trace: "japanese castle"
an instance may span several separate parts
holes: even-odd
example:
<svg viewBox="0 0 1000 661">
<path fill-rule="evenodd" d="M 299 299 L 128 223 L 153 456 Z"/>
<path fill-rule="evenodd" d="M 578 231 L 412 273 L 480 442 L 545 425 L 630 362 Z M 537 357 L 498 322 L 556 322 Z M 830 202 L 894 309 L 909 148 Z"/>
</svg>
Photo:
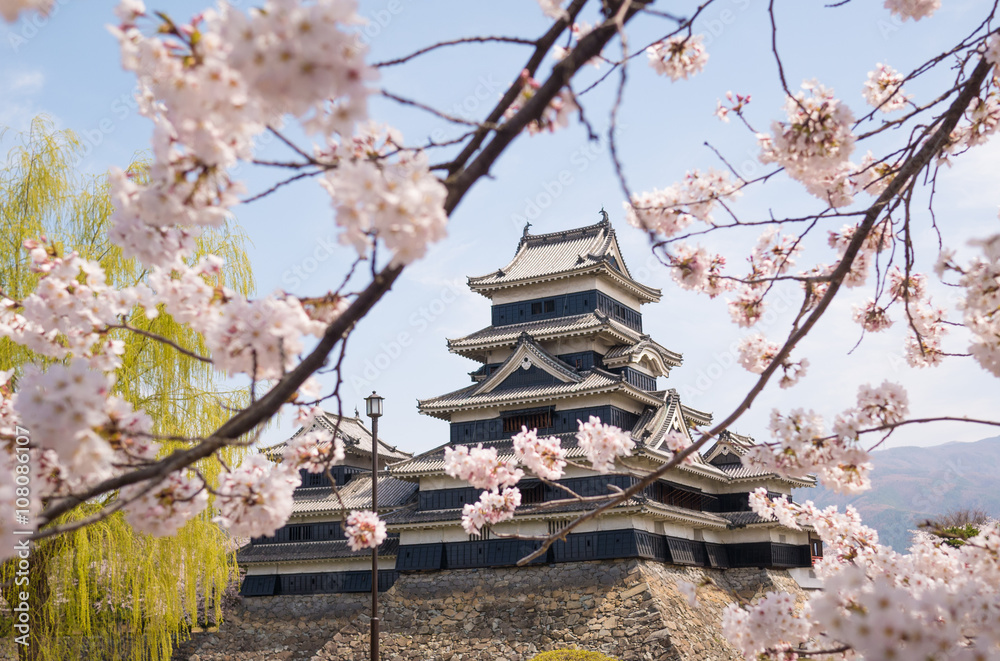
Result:
<svg viewBox="0 0 1000 661">
<path fill-rule="evenodd" d="M 238 554 L 238 562 L 247 568 L 243 596 L 369 591 L 371 587 L 370 551 L 351 552 L 341 530 L 345 510 L 371 508 L 371 455 L 379 453 L 378 505 L 391 534 L 380 548 L 379 589 L 384 591 L 405 573 L 512 565 L 541 545 L 536 540 L 512 539 L 508 535 L 543 536 L 556 532 L 593 505 L 578 501 L 554 508 L 537 506 L 567 497 L 566 491 L 526 475 L 519 485 L 523 500 L 514 519 L 470 537 L 459 524 L 464 504 L 477 502 L 481 491 L 444 473 L 444 448 L 461 444 L 496 448 L 501 457 L 513 456 L 511 437 L 525 426 L 559 438 L 572 463 L 559 483 L 582 496 L 606 495 L 613 487 L 626 488 L 671 459 L 663 439 L 673 429 L 690 436 L 691 430 L 711 423 L 712 414 L 683 405 L 676 390 L 658 386 L 682 360 L 681 355 L 659 344 L 644 332 L 640 306 L 660 301 L 661 291 L 632 279 L 606 212 L 600 224 L 534 236 L 525 228 L 511 263 L 483 276 L 469 278 L 470 289 L 492 300 L 492 318 L 489 326 L 448 343 L 449 350 L 476 363 L 469 386 L 418 402 L 419 412 L 448 422 L 448 442 L 414 457 L 373 438 L 360 419 L 328 415 L 315 421 L 341 436 L 346 445 L 347 461 L 332 469 L 339 496 L 324 475 L 303 474 L 291 520 L 272 537 L 252 539 Z M 748 493 L 762 486 L 775 496 L 815 484 L 812 480 L 784 478 L 740 463 L 753 439 L 724 431 L 707 453 L 677 467 L 641 493 L 577 527 L 532 564 L 635 558 L 679 565 L 782 568 L 809 567 L 822 548 L 808 534 L 759 517 L 749 509 Z M 615 474 L 602 475 L 586 468 L 586 459 L 575 438 L 579 423 L 594 416 L 630 432 L 637 446 L 631 457 L 618 460 Z"/>
</svg>

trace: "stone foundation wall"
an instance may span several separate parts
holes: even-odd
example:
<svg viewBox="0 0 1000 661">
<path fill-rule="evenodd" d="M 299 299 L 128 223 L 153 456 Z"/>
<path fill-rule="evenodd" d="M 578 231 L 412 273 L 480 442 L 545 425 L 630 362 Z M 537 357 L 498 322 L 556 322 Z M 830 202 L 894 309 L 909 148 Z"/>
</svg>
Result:
<svg viewBox="0 0 1000 661">
<path fill-rule="evenodd" d="M 392 588 L 380 596 L 381 656 L 384 661 L 525 661 L 540 651 L 568 647 L 599 651 L 624 661 L 725 661 L 740 657 L 721 635 L 722 608 L 736 600 L 754 600 L 770 590 L 784 590 L 802 596 L 802 592 L 786 572 L 760 569 L 717 570 L 634 560 L 617 560 L 516 568 L 454 570 L 402 575 Z M 217 632 L 195 634 L 175 655 L 176 661 L 361 661 L 369 658 L 370 594 L 256 597 L 242 599 Z M 675 586 L 678 579 L 697 584 L 712 582 L 699 589 L 699 604 L 693 608 Z"/>
</svg>

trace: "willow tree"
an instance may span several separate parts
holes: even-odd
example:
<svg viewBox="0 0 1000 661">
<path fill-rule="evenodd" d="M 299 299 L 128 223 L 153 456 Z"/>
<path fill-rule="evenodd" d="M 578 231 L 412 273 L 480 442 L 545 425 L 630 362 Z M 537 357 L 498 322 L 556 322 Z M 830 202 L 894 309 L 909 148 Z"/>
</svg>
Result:
<svg viewBox="0 0 1000 661">
<path fill-rule="evenodd" d="M 18 651 L 35 659 L 96 658 L 166 659 L 197 622 L 220 619 L 220 596 L 236 576 L 234 544 L 213 522 L 210 509 L 184 526 L 174 538 L 156 538 L 136 532 L 120 512 L 64 537 L 37 541 L 32 555 L 31 590 L 35 600 L 31 626 L 32 646 Z M 28 132 L 17 136 L 0 173 L 0 289 L 16 301 L 35 289 L 39 277 L 32 270 L 23 243 L 44 236 L 57 252 L 73 252 L 100 262 L 109 280 L 119 287 L 140 282 L 147 273 L 106 238 L 112 207 L 106 178 L 81 176 L 74 168 L 82 147 L 72 131 L 55 131 L 49 119 L 37 117 Z M 196 358 L 206 352 L 202 337 L 164 313 L 151 320 L 137 309 L 108 334 L 124 343 L 123 370 L 115 385 L 117 393 L 152 416 L 156 436 L 197 439 L 219 426 L 234 406 L 245 405 L 245 394 L 227 388 L 211 365 Z M 201 237 L 200 251 L 224 255 L 227 265 L 219 275 L 220 283 L 246 295 L 254 287 L 244 248 L 246 236 L 231 227 Z M 13 388 L 24 365 L 49 362 L 24 347 L 0 338 L 0 370 L 14 369 Z M 77 520 L 103 508 L 116 494 L 110 494 L 68 515 Z M 7 562 L 0 571 L 5 597 L 15 588 L 13 564 Z M 221 468 L 218 461 L 205 461 L 197 467 L 211 481 Z M 140 161 L 130 166 L 135 177 L 144 177 L 145 167 Z M 152 336 L 163 338 L 188 351 L 179 353 Z M 164 451 L 176 450 L 176 443 L 165 442 Z M 235 448 L 226 459 L 237 460 Z"/>
</svg>

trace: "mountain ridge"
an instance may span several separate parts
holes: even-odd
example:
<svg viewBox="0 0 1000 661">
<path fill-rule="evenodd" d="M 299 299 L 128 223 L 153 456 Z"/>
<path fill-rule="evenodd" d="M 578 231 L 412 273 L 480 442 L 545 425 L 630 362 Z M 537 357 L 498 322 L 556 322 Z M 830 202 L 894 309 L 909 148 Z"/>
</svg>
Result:
<svg viewBox="0 0 1000 661">
<path fill-rule="evenodd" d="M 905 446 L 872 452 L 872 489 L 861 494 L 848 495 L 838 494 L 821 487 L 795 490 L 796 501 L 812 500 L 820 508 L 835 504 L 842 511 L 846 505 L 853 505 L 859 512 L 864 523 L 878 531 L 881 543 L 905 552 L 910 542 L 910 532 L 922 521 L 961 509 L 980 509 L 993 517 L 1000 518 L 1000 435 L 973 442 L 948 442 L 934 446 Z"/>
</svg>

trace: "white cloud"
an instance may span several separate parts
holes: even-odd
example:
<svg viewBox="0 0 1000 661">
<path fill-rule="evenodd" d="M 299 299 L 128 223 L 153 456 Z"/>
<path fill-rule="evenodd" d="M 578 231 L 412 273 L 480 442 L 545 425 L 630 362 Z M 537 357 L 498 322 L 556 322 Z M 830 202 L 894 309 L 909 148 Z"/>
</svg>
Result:
<svg viewBox="0 0 1000 661">
<path fill-rule="evenodd" d="M 35 102 L 36 96 L 44 89 L 45 77 L 41 70 L 24 70 L 20 71 L 11 71 L 0 75 L 0 89 L 6 91 L 0 99 L 0 126 L 9 127 L 16 130 L 26 130 L 29 126 L 32 118 L 40 112 Z"/>
</svg>

